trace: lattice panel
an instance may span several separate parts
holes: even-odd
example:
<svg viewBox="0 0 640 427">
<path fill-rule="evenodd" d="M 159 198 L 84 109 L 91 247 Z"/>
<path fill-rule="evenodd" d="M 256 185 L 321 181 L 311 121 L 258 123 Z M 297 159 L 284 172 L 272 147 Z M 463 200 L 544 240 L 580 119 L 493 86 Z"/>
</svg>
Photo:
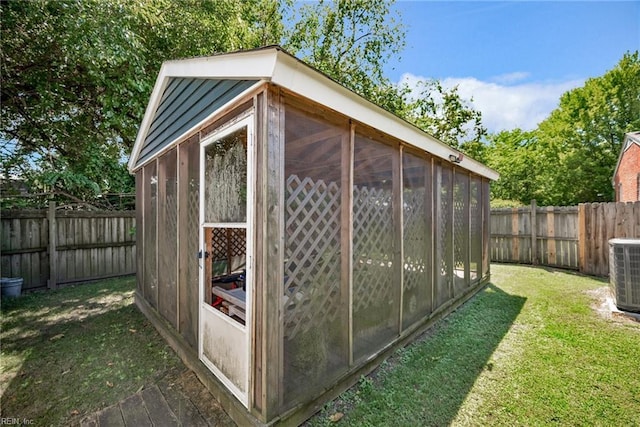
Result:
<svg viewBox="0 0 640 427">
<path fill-rule="evenodd" d="M 417 191 L 405 191 L 403 195 L 404 207 L 404 235 L 403 239 L 405 260 L 404 258 L 404 269 L 413 273 L 424 273 L 425 269 L 425 251 L 427 235 L 425 215 L 425 209 L 424 188 Z M 404 290 L 409 291 L 418 286 L 423 275 L 421 274 L 406 274 L 404 281 Z"/>
<path fill-rule="evenodd" d="M 213 228 L 211 247 L 212 249 L 212 261 L 223 261 L 231 259 L 235 257 L 244 257 L 246 253 L 246 229 L 242 228 Z"/>
<path fill-rule="evenodd" d="M 472 181 L 471 184 L 470 211 L 470 226 L 471 252 L 470 258 L 472 279 L 477 278 L 480 268 L 481 260 L 481 256 L 482 222 L 481 224 L 482 216 L 479 200 L 479 186 L 476 181 Z"/>
<path fill-rule="evenodd" d="M 390 190 L 361 187 L 354 187 L 353 213 L 354 253 L 354 263 L 353 268 L 354 284 L 353 307 L 354 311 L 364 310 L 376 303 L 387 300 L 392 297 L 391 281 L 392 277 L 393 233 L 392 200 L 392 195 Z"/>
<path fill-rule="evenodd" d="M 188 244 L 188 248 L 191 248 L 197 251 L 199 244 L 198 240 L 199 216 L 199 187 L 198 182 L 194 179 L 190 179 L 190 188 L 188 192 L 187 220 L 187 227 L 191 232 L 187 233 L 186 237 Z"/>
<path fill-rule="evenodd" d="M 482 215 L 478 198 L 478 188 L 475 184 L 472 188 L 470 203 L 470 233 L 473 239 L 480 238 L 481 232 L 481 223 Z"/>
<path fill-rule="evenodd" d="M 298 334 L 314 327 L 319 327 L 334 320 L 338 314 L 343 303 L 340 298 L 340 220 L 341 192 L 339 186 L 333 182 L 326 184 L 323 180 L 314 181 L 307 177 L 302 180 L 294 174 L 287 179 L 286 188 L 286 204 L 285 285 L 284 324 L 286 337 L 292 339 Z"/>
<path fill-rule="evenodd" d="M 449 189 L 446 187 L 442 187 L 441 191 L 440 204 L 438 223 L 438 243 L 440 250 L 440 274 L 447 277 L 449 268 L 448 263 L 448 254 L 450 250 L 450 241 L 449 237 L 451 225 L 449 193 Z"/>
<path fill-rule="evenodd" d="M 465 252 L 464 247 L 468 242 L 468 236 L 466 236 L 464 232 L 465 208 L 465 196 L 466 186 L 460 182 L 456 182 L 454 189 L 454 220 L 453 224 L 454 238 L 454 269 L 464 271 L 465 257 Z"/>
<path fill-rule="evenodd" d="M 168 230 L 172 233 L 177 233 L 177 195 L 175 189 L 175 182 L 173 179 L 167 186 L 165 215 L 166 226 Z M 175 244 L 175 242 L 171 242 L 171 244 Z"/>
</svg>

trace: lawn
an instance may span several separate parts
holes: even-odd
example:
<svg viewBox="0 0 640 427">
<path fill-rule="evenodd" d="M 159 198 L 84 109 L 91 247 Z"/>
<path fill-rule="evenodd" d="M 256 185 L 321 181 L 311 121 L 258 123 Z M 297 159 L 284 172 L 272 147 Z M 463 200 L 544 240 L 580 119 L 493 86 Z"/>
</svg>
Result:
<svg viewBox="0 0 640 427">
<path fill-rule="evenodd" d="M 640 323 L 624 318 L 603 316 L 598 310 L 605 281 L 556 270 L 520 266 L 492 265 L 492 283 L 461 308 L 409 346 L 398 351 L 378 369 L 328 405 L 307 423 L 312 426 L 331 425 L 343 413 L 338 425 L 370 426 L 449 425 L 640 425 Z M 2 300 L 0 366 L 1 416 L 34 420 L 35 425 L 68 425 L 79 421 L 86 415 L 121 400 L 146 386 L 185 368 L 133 303 L 134 278 L 123 278 Z"/>
<path fill-rule="evenodd" d="M 0 388 L 2 417 L 32 420 L 34 425 L 69 425 L 78 422 L 86 415 L 115 403 L 154 382 L 183 368 L 177 357 L 133 304 L 134 278 L 128 277 L 69 287 L 54 291 L 32 293 L 16 299 L 3 298 L 1 310 Z"/>
<path fill-rule="evenodd" d="M 340 425 L 366 426 L 519 425 L 640 425 L 640 324 L 626 318 L 606 316 L 596 310 L 602 301 L 604 281 L 558 270 L 508 265 L 492 265 L 492 282 L 474 298 L 414 343 L 398 351 L 376 371 L 330 403 L 306 424 L 313 426 L 331 425 L 341 416 Z"/>
</svg>

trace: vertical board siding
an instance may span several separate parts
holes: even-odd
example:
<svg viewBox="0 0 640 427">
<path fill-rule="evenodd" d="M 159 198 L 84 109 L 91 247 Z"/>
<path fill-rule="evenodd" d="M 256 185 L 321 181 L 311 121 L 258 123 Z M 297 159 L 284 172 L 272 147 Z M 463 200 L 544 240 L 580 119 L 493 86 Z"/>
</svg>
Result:
<svg viewBox="0 0 640 427">
<path fill-rule="evenodd" d="M 208 116 L 232 99 L 257 82 L 249 80 L 226 80 L 179 78 L 172 78 L 168 84 L 142 147 L 136 166 L 139 166 L 151 159 L 184 132 L 196 125 Z"/>
<path fill-rule="evenodd" d="M 609 273 L 609 248 L 608 241 L 613 238 L 640 238 L 640 202 L 618 203 L 595 203 L 580 205 L 580 228 L 584 227 L 580 234 L 585 238 L 580 242 L 579 255 L 582 260 L 580 271 L 587 274 L 606 277 Z"/>
<path fill-rule="evenodd" d="M 3 277 L 23 277 L 23 289 L 28 289 L 46 286 L 49 268 L 47 255 L 48 245 L 48 224 L 46 210 L 38 211 L 31 210 L 29 211 L 8 211 L 2 213 L 1 224 L 2 229 L 0 250 L 2 254 L 0 268 Z M 42 271 L 47 272 L 43 276 Z"/>
<path fill-rule="evenodd" d="M 177 315 L 177 242 L 177 163 L 177 149 L 173 148 L 159 158 L 158 183 L 158 282 L 158 305 L 160 314 L 171 323 L 173 327 L 177 329 L 178 322 Z"/>
<path fill-rule="evenodd" d="M 547 207 L 535 208 L 535 215 L 532 215 L 532 207 L 526 207 L 491 210 L 491 260 L 497 262 L 513 262 L 527 264 L 534 264 L 533 248 L 536 247 L 536 259 L 539 264 L 574 269 L 578 269 L 577 224 L 577 207 Z M 536 244 L 532 246 L 532 236 L 535 232 Z M 535 218 L 535 230 L 533 228 L 532 218 Z"/>
<path fill-rule="evenodd" d="M 609 240 L 618 237 L 640 238 L 640 202 L 633 203 L 600 203 L 582 204 L 577 207 L 536 207 L 533 202 L 534 216 L 531 206 L 511 209 L 491 209 L 491 260 L 498 262 L 512 262 L 544 265 L 578 270 L 586 274 L 604 276 L 609 275 Z M 534 260 L 531 244 L 534 235 L 536 240 L 536 256 Z M 535 231 L 531 229 L 532 216 L 535 220 Z"/>
<path fill-rule="evenodd" d="M 136 173 L 135 179 L 136 199 L 135 197 L 136 219 L 138 226 L 135 233 L 136 239 L 136 253 L 134 256 L 136 273 L 136 288 L 138 293 L 143 294 L 143 288 L 144 278 L 143 274 L 144 270 L 144 261 L 143 228 L 142 226 L 143 222 L 143 202 L 144 198 L 143 187 L 143 169 L 139 169 Z"/>
<path fill-rule="evenodd" d="M 531 259 L 531 222 L 530 211 L 525 208 L 514 208 L 512 209 L 505 209 L 491 210 L 490 222 L 491 224 L 491 260 L 499 262 L 511 262 L 528 263 Z"/>
<path fill-rule="evenodd" d="M 110 212 L 84 212 L 59 210 L 55 212 L 55 250 L 56 266 L 52 269 L 50 263 L 50 238 L 49 233 L 50 221 L 47 210 L 2 211 L 1 226 L 1 273 L 3 277 L 23 277 L 23 290 L 30 290 L 47 287 L 49 283 L 61 284 L 135 273 L 135 211 Z M 53 270 L 55 277 L 50 277 Z"/>
<path fill-rule="evenodd" d="M 178 329 L 181 334 L 193 348 L 197 350 L 198 318 L 198 297 L 199 279 L 198 275 L 199 225 L 199 136 L 195 135 L 179 146 L 178 163 L 178 242 L 179 246 L 178 255 L 178 318 L 179 322 Z"/>
<path fill-rule="evenodd" d="M 155 309 L 157 309 L 158 295 L 157 287 L 158 275 L 157 264 L 158 266 L 157 253 L 157 222 L 158 204 L 157 165 L 155 161 L 148 164 L 144 167 L 143 178 L 144 176 L 143 190 L 145 195 L 144 204 L 144 221 L 143 225 L 145 258 L 144 261 L 144 273 L 145 280 L 143 286 L 143 293 L 144 297 L 151 305 Z"/>
</svg>

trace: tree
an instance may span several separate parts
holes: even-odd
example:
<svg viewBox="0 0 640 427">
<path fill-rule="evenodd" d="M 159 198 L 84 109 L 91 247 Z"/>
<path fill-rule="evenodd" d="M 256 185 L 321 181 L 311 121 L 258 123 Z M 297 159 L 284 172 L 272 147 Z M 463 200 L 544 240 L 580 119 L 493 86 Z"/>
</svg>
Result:
<svg viewBox="0 0 640 427">
<path fill-rule="evenodd" d="M 404 47 L 405 29 L 400 23 L 400 18 L 392 9 L 392 2 L 363 0 L 328 2 L 322 0 L 316 3 L 307 3 L 291 12 L 294 23 L 285 34 L 284 46 L 289 51 L 350 89 L 389 111 L 405 119 L 448 144 L 473 156 L 478 156 L 484 146 L 481 142 L 487 131 L 482 125 L 480 112 L 474 110 L 460 97 L 457 87 L 447 90 L 436 80 L 424 81 L 418 90 L 419 95 L 414 98 L 412 88 L 405 84 L 397 85 L 384 76 L 383 68 L 390 58 L 399 56 Z"/>
<path fill-rule="evenodd" d="M 500 174 L 500 178 L 491 185 L 492 199 L 509 200 L 516 200 L 526 205 L 532 199 L 539 197 L 536 171 L 540 169 L 538 154 L 536 148 L 538 143 L 535 131 L 526 132 L 520 129 L 516 129 L 508 131 L 503 131 L 489 136 L 483 160 L 488 166 L 494 169 Z"/>
<path fill-rule="evenodd" d="M 475 110 L 459 95 L 457 86 L 446 90 L 438 80 L 427 80 L 419 83 L 418 90 L 419 94 L 415 99 L 408 102 L 405 115 L 409 121 L 451 146 L 462 151 L 475 158 L 481 158 L 484 147 L 483 139 L 487 134 L 486 128 L 482 124 L 481 113 Z"/>
<path fill-rule="evenodd" d="M 76 200 L 87 200 L 103 192 L 132 191 L 132 182 L 122 160 L 130 152 L 160 65 L 162 60 L 250 48 L 277 41 L 281 35 L 282 25 L 277 2 L 268 0 L 238 1 L 184 1 L 148 0 L 137 2 L 122 0 L 61 0 L 57 1 L 10 1 L 2 3 L 2 125 L 0 137 L 4 142 L 2 157 L 2 173 L 5 177 L 18 176 L 28 180 L 32 187 L 71 194 Z"/>
<path fill-rule="evenodd" d="M 602 76 L 588 79 L 583 86 L 567 92 L 561 97 L 559 106 L 534 131 L 524 132 L 518 129 L 489 136 L 483 155 L 485 162 L 501 174 L 500 179 L 492 185 L 493 198 L 516 200 L 527 204 L 533 197 L 542 205 L 572 205 L 583 202 L 610 201 L 615 197 L 611 181 L 624 136 L 626 132 L 640 129 L 640 60 L 637 52 L 625 54 L 616 66 Z"/>
<path fill-rule="evenodd" d="M 588 79 L 582 87 L 571 90 L 561 97 L 560 104 L 537 129 L 538 146 L 536 150 L 543 166 L 538 183 L 544 203 L 568 205 L 584 202 L 601 201 L 610 201 L 615 199 L 611 181 L 624 136 L 626 132 L 640 129 L 640 59 L 637 51 L 633 53 L 626 53 L 615 67 L 600 77 Z"/>
<path fill-rule="evenodd" d="M 405 33 L 398 15 L 391 11 L 391 1 L 356 0 L 332 2 L 321 0 L 317 2 L 306 3 L 289 11 L 293 25 L 285 32 L 283 43 L 284 48 L 304 61 L 348 88 L 392 112 L 401 111 L 405 105 L 403 94 L 384 75 L 384 66 L 391 58 L 399 55 L 404 46 Z"/>
<path fill-rule="evenodd" d="M 390 1 L 360 0 L 295 4 L 290 0 L 185 0 L 178 2 L 167 0 L 101 0 L 13 1 L 1 2 L 2 70 L 1 107 L 2 177 L 20 176 L 36 191 L 50 191 L 79 202 L 99 203 L 98 195 L 107 192 L 129 192 L 133 190 L 133 181 L 126 171 L 124 161 L 131 150 L 159 68 L 163 60 L 213 54 L 280 43 L 289 51 L 352 90 L 392 112 L 409 119 L 457 148 L 473 147 L 459 144 L 459 139 L 471 129 L 479 136 L 468 138 L 471 143 L 480 138 L 480 115 L 466 106 L 455 89 L 446 92 L 435 82 L 419 103 L 409 99 L 409 87 L 393 84 L 384 76 L 383 67 L 391 58 L 399 55 L 404 45 L 404 30 Z M 442 98 L 443 104 L 432 101 Z"/>
</svg>

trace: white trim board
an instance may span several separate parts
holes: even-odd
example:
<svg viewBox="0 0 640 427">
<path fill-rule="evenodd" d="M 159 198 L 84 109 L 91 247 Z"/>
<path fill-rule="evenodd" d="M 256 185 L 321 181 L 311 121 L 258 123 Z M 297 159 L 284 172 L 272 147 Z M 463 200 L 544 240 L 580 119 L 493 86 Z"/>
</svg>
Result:
<svg viewBox="0 0 640 427">
<path fill-rule="evenodd" d="M 169 78 L 177 77 L 223 79 L 237 79 L 269 81 L 292 92 L 325 106 L 364 124 L 381 131 L 410 145 L 448 161 L 451 154 L 458 156 L 459 152 L 413 125 L 378 106 L 339 84 L 276 46 L 254 50 L 165 62 L 161 69 L 135 143 L 129 163 L 129 170 L 133 172 L 145 138 L 163 92 Z M 494 180 L 500 176 L 497 172 L 479 162 L 465 156 L 458 165 L 481 176 Z"/>
</svg>

